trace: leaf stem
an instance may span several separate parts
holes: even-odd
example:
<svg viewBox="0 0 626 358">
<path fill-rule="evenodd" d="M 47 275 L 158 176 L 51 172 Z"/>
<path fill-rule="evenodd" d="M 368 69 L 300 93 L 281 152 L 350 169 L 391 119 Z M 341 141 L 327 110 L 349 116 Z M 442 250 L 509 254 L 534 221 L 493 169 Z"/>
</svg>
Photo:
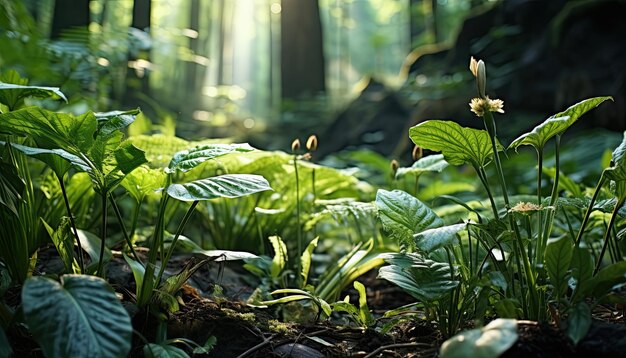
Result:
<svg viewBox="0 0 626 358">
<path fill-rule="evenodd" d="M 78 247 L 77 259 L 81 274 L 85 274 L 85 270 L 82 245 L 80 241 L 75 220 L 72 214 L 70 205 L 66 190 L 65 183 L 64 185 L 63 179 L 57 176 L 66 208 L 72 228 L 73 233 Z"/>
<path fill-rule="evenodd" d="M 585 213 L 585 215 L 582 222 L 575 240 L 576 247 L 579 247 L 582 236 L 584 232 L 589 219 L 590 215 L 593 210 L 593 207 L 599 193 L 606 179 L 603 171 L 596 187 L 593 195 Z"/>
<path fill-rule="evenodd" d="M 96 276 L 99 276 L 104 273 L 102 272 L 103 268 L 103 262 L 105 247 L 105 243 L 107 235 L 107 192 L 102 188 L 101 200 L 102 208 L 102 215 L 101 244 L 98 265 L 96 273 Z"/>
<path fill-rule="evenodd" d="M 130 236 L 126 229 L 121 213 L 118 206 L 115 201 L 112 192 L 109 195 L 109 200 L 122 230 L 122 234 L 134 259 L 139 262 L 142 266 L 146 267 L 145 266 L 138 256 L 133 247 L 133 244 Z"/>
<path fill-rule="evenodd" d="M 198 200 L 195 200 L 185 214 L 181 222 L 178 227 L 174 237 L 172 241 L 164 259 L 162 257 L 161 266 L 156 281 L 158 285 L 160 282 L 166 266 L 170 259 L 173 253 L 176 244 L 178 239 L 191 216 L 199 202 Z"/>
<path fill-rule="evenodd" d="M 299 177 L 297 160 L 297 155 L 294 154 L 294 167 L 296 183 L 296 203 L 297 235 L 297 257 L 302 253 L 302 238 L 300 216 L 301 209 L 300 206 L 300 198 Z M 296 261 L 296 270 L 298 279 L 299 281 L 299 274 L 301 270 L 301 263 L 298 258 Z"/>
<path fill-rule="evenodd" d="M 613 226 L 618 216 L 618 211 L 623 205 L 626 200 L 626 196 L 624 196 L 619 198 L 612 213 L 608 226 L 605 233 L 603 246 L 597 260 L 593 275 L 595 276 L 599 271 L 602 263 L 603 257 L 607 248 L 607 246 L 611 237 L 610 233 Z"/>
</svg>

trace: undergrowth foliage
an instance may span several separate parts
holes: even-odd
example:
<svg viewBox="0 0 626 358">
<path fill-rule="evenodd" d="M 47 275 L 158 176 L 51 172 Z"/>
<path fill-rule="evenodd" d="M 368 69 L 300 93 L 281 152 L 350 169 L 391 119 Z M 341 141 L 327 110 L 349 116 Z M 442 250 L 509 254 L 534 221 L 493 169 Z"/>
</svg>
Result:
<svg viewBox="0 0 626 358">
<path fill-rule="evenodd" d="M 563 170 L 562 160 L 572 149 L 561 143 L 562 136 L 586 113 L 612 97 L 589 98 L 551 116 L 507 145 L 498 140 L 497 125 L 505 109 L 503 100 L 488 98 L 486 64 L 471 58 L 470 69 L 476 80 L 478 96 L 468 103 L 484 129 L 464 127 L 452 121 L 427 120 L 409 129 L 414 163 L 407 168 L 392 160 L 390 178 L 388 160 L 373 152 L 361 151 L 346 156 L 376 170 L 340 170 L 311 162 L 319 138 L 310 135 L 304 149 L 296 139 L 290 153 L 262 151 L 245 144 L 213 139 L 191 142 L 170 134 L 138 134 L 147 120 L 139 110 L 75 114 L 49 111 L 38 105 L 37 99 L 67 100 L 58 88 L 34 86 L 11 70 L 0 75 L 0 308 L 0 344 L 28 329 L 46 356 L 79 356 L 122 357 L 129 354 L 134 331 L 145 356 L 180 355 L 209 352 L 218 342 L 211 336 L 205 343 L 167 336 L 169 315 L 181 310 L 181 288 L 208 261 L 244 260 L 243 268 L 257 280 L 255 290 L 247 301 L 251 307 L 264 308 L 288 321 L 310 322 L 333 320 L 386 334 L 401 321 L 418 320 L 432 321 L 447 339 L 472 322 L 479 328 L 461 333 L 443 345 L 441 356 L 498 356 L 517 340 L 517 319 L 557 323 L 576 344 L 587 334 L 595 306 L 609 302 L 626 304 L 617 291 L 626 281 L 623 205 L 626 200 L 626 138 L 607 156 L 596 185 L 590 188 Z M 357 279 L 376 268 L 379 278 L 390 282 L 414 297 L 414 303 L 376 315 L 369 310 L 367 288 Z M 112 261 L 123 262 L 132 272 L 135 287 L 112 290 L 106 269 Z M 37 257 L 45 243 L 51 243 L 62 263 L 62 271 L 37 276 Z M 170 274 L 166 267 L 178 251 L 199 255 L 198 260 L 187 262 L 177 274 Z M 511 173 L 514 169 L 534 173 L 532 189 Z M 10 305 L 4 296 L 11 290 L 21 290 L 21 306 Z M 478 344 L 482 336 L 499 334 L 489 345 Z M 371 178 L 378 188 L 363 180 L 378 170 L 384 178 Z M 217 285 L 213 299 L 222 299 Z M 357 296 L 344 295 L 352 287 Z M 424 157 L 423 150 L 438 152 Z"/>
</svg>

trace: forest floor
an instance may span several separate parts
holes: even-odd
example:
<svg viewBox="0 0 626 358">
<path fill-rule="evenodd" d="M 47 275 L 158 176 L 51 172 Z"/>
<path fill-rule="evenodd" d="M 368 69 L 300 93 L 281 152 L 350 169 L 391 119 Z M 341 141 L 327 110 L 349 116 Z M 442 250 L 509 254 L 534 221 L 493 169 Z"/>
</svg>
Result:
<svg viewBox="0 0 626 358">
<path fill-rule="evenodd" d="M 435 323 L 422 319 L 412 319 L 401 322 L 384 335 L 373 329 L 364 329 L 336 319 L 298 323 L 282 322 L 274 317 L 280 316 L 280 307 L 261 309 L 249 306 L 244 299 L 252 293 L 253 288 L 248 281 L 250 276 L 238 265 L 212 263 L 197 271 L 183 288 L 179 298 L 180 310 L 169 315 L 168 338 L 186 338 L 201 344 L 213 335 L 217 342 L 209 357 L 301 357 L 306 358 L 329 357 L 436 357 L 443 338 Z M 626 350 L 626 326 L 624 322 L 624 312 L 609 306 L 597 306 L 594 312 L 594 321 L 588 335 L 575 347 L 556 325 L 524 321 L 518 323 L 518 341 L 502 357 L 623 357 Z M 367 302 L 375 317 L 381 317 L 385 311 L 410 303 L 415 300 L 398 288 L 376 278 L 376 272 L 370 272 L 359 279 L 367 289 Z M 124 303 L 131 303 L 134 284 L 131 271 L 121 257 L 114 257 L 108 267 L 109 281 L 117 292 L 122 294 Z M 150 340 L 155 323 L 139 312 L 133 319 L 134 328 L 144 336 L 142 340 L 136 335 L 130 357 L 142 356 L 143 339 Z M 33 339 L 27 336 L 9 336 L 16 357 L 39 357 L 43 354 Z M 41 251 L 37 268 L 38 274 L 60 272 L 62 265 L 56 256 L 54 248 Z M 190 258 L 190 254 L 172 257 L 168 272 L 177 273 Z M 19 290 L 5 298 L 8 304 L 19 305 Z M 347 290 L 341 296 L 350 295 L 353 303 L 356 298 L 356 291 Z M 216 282 L 221 290 L 220 295 L 215 295 Z"/>
</svg>

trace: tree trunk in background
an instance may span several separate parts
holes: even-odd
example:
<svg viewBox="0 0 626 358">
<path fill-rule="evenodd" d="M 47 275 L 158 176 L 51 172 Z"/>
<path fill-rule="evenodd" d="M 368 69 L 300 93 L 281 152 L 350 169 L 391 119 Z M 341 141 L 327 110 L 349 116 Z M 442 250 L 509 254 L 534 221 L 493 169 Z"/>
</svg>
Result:
<svg viewBox="0 0 626 358">
<path fill-rule="evenodd" d="M 189 61 L 187 64 L 187 70 L 186 74 L 187 80 L 186 82 L 189 87 L 188 89 L 194 98 L 193 102 L 195 106 L 197 96 L 196 95 L 198 91 L 198 83 L 200 83 L 197 79 L 199 65 L 194 61 Z M 199 31 L 200 4 L 200 0 L 191 0 L 189 16 L 189 29 L 193 30 L 197 32 Z M 194 55 L 199 55 L 199 39 L 197 35 L 195 38 L 191 37 L 189 39 L 189 47 Z"/>
<path fill-rule="evenodd" d="M 55 3 L 50 36 L 51 39 L 58 39 L 61 35 L 63 31 L 72 28 L 82 28 L 87 30 L 90 19 L 89 0 L 56 0 Z"/>
<path fill-rule="evenodd" d="M 322 31 L 318 0 L 283 0 L 281 16 L 281 86 L 283 99 L 295 99 L 304 95 L 314 95 L 325 90 L 325 68 L 322 37 Z"/>
<path fill-rule="evenodd" d="M 149 95 L 150 90 L 149 81 L 149 68 L 144 71 L 129 67 L 127 71 L 126 80 L 126 91 L 124 103 L 131 106 L 136 106 L 141 104 L 140 95 L 138 94 Z M 151 0 L 134 0 L 133 7 L 133 15 L 131 27 L 144 31 L 148 30 L 151 25 Z M 150 61 L 150 49 L 140 50 L 141 51 L 131 50 L 129 53 L 129 62 L 140 60 Z"/>
</svg>

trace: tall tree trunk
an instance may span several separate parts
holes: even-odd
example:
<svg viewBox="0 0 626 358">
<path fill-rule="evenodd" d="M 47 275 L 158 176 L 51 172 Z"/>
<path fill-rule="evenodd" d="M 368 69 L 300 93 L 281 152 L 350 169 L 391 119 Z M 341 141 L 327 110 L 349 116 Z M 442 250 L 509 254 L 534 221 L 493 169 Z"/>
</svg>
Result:
<svg viewBox="0 0 626 358">
<path fill-rule="evenodd" d="M 55 3 L 50 38 L 53 39 L 58 39 L 61 35 L 63 31 L 72 28 L 82 28 L 86 30 L 88 27 L 90 19 L 89 0 L 56 0 Z"/>
<path fill-rule="evenodd" d="M 325 67 L 323 49 L 322 31 L 318 0 L 283 0 L 281 16 L 281 86 L 283 99 L 295 99 L 304 95 L 312 95 L 325 91 Z"/>
<path fill-rule="evenodd" d="M 128 68 L 126 79 L 126 93 L 124 103 L 131 106 L 136 106 L 141 104 L 141 102 L 139 94 L 149 95 L 150 90 L 149 81 L 149 69 L 144 70 L 133 68 Z M 133 9 L 133 15 L 131 27 L 143 31 L 149 29 L 151 25 L 151 0 L 134 0 Z M 129 56 L 129 64 L 133 61 L 141 60 L 150 61 L 150 49 L 146 49 L 139 51 L 130 51 Z"/>
</svg>

